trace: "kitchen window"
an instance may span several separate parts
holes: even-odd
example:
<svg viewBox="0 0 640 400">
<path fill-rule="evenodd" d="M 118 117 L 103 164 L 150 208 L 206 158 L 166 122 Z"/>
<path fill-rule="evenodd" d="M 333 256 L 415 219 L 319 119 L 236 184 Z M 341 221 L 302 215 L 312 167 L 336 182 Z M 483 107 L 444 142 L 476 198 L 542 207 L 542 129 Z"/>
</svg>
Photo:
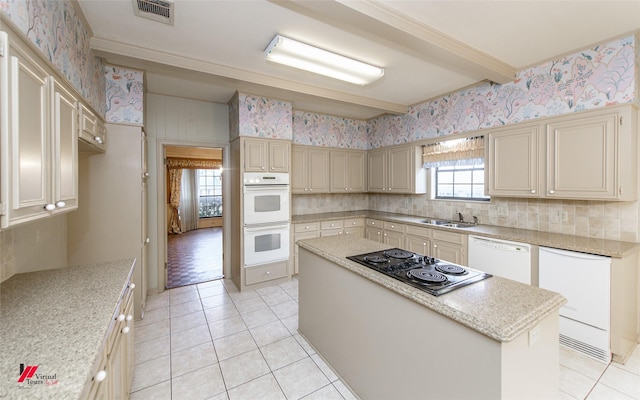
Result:
<svg viewBox="0 0 640 400">
<path fill-rule="evenodd" d="M 475 165 L 467 165 L 443 166 L 435 168 L 435 199 L 474 200 L 488 201 L 490 198 L 484 194 L 484 164 L 479 164 Z"/>
<path fill-rule="evenodd" d="M 203 218 L 222 217 L 222 169 L 198 169 L 198 184 L 199 206 L 199 218 Z"/>
</svg>

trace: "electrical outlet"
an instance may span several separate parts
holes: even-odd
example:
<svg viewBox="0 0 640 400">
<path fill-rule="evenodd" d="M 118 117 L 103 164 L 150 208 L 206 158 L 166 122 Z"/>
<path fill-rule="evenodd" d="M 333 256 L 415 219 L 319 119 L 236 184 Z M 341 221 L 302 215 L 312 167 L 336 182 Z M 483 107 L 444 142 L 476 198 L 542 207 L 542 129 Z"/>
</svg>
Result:
<svg viewBox="0 0 640 400">
<path fill-rule="evenodd" d="M 529 347 L 531 347 L 540 339 L 541 335 L 541 329 L 539 325 L 537 325 L 537 326 L 531 329 L 528 333 L 528 343 Z"/>
<path fill-rule="evenodd" d="M 41 241 L 41 231 L 39 227 L 35 228 L 35 239 L 36 245 L 39 245 Z"/>
<path fill-rule="evenodd" d="M 508 216 L 508 207 L 504 206 L 498 206 L 497 209 L 497 215 L 500 216 L 504 217 Z"/>
</svg>

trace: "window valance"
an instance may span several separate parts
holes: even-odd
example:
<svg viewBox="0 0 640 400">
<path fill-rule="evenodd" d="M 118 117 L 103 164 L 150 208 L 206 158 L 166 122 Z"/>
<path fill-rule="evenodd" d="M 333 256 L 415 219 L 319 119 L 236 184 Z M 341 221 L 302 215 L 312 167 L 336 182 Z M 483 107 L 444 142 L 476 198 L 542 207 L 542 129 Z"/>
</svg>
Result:
<svg viewBox="0 0 640 400">
<path fill-rule="evenodd" d="M 425 145 L 423 145 L 423 167 L 428 168 L 445 166 L 466 165 L 480 164 L 484 163 L 484 136 L 475 137 L 451 140 Z"/>
<path fill-rule="evenodd" d="M 166 162 L 168 169 L 218 169 L 222 168 L 222 160 L 204 159 L 181 158 L 167 157 Z"/>
</svg>

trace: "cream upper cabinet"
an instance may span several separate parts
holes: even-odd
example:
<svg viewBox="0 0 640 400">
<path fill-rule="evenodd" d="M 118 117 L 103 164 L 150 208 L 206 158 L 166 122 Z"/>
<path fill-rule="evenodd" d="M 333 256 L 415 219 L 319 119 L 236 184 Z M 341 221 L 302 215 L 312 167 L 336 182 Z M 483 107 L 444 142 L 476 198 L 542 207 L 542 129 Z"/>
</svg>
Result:
<svg viewBox="0 0 640 400">
<path fill-rule="evenodd" d="M 331 174 L 330 183 L 330 192 L 343 193 L 356 193 L 365 191 L 366 172 L 366 152 L 355 150 L 332 150 L 330 153 L 330 170 Z"/>
<path fill-rule="evenodd" d="M 421 153 L 417 146 L 407 145 L 384 149 L 373 150 L 368 152 L 368 163 L 367 167 L 368 183 L 368 192 L 395 193 L 408 193 L 419 194 L 426 193 L 427 183 L 427 176 L 426 169 L 422 168 L 422 164 Z"/>
<path fill-rule="evenodd" d="M 0 176 L 3 209 L 0 218 L 0 227 L 5 228 L 77 208 L 78 189 L 77 176 L 77 98 L 59 82 L 55 80 L 47 66 L 25 45 L 1 32 L 5 51 L 0 60 L 2 98 L 8 100 L 6 116 L 2 122 Z"/>
<path fill-rule="evenodd" d="M 289 172 L 289 163 L 291 148 L 290 142 L 286 141 L 267 139 L 244 139 L 244 172 Z"/>
<path fill-rule="evenodd" d="M 543 121 L 495 129 L 488 133 L 487 167 L 485 172 L 488 179 L 487 190 L 490 196 L 531 197 L 586 200 L 614 200 L 629 201 L 637 199 L 637 146 L 638 112 L 634 105 L 624 105 L 556 117 Z"/>
<path fill-rule="evenodd" d="M 548 148 L 546 186 L 545 196 L 551 198 L 576 199 L 629 200 L 636 199 L 637 153 L 637 113 L 628 106 L 617 110 L 603 110 L 579 116 L 570 116 L 547 124 L 547 144 Z"/>
<path fill-rule="evenodd" d="M 486 164 L 486 170 L 488 177 L 488 195 L 493 196 L 512 196 L 535 197 L 539 196 L 540 181 L 539 162 L 541 154 L 540 146 L 541 128 L 540 124 L 534 123 L 488 133 L 488 148 L 489 160 Z"/>
<path fill-rule="evenodd" d="M 291 149 L 292 158 L 291 179 L 291 190 L 293 194 L 303 194 L 326 193 L 329 191 L 329 151 L 324 148 L 305 146 L 298 146 L 294 145 Z"/>
<path fill-rule="evenodd" d="M 96 152 L 104 152 L 106 148 L 106 128 L 104 122 L 99 118 L 83 103 L 79 103 L 78 108 L 79 126 L 78 133 L 80 141 L 81 151 Z"/>
</svg>

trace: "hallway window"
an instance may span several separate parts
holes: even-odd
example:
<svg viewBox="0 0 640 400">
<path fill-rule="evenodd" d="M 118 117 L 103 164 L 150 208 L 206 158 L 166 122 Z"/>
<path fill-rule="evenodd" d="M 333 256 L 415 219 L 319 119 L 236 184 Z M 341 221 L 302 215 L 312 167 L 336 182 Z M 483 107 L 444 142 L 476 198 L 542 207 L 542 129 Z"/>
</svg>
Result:
<svg viewBox="0 0 640 400">
<path fill-rule="evenodd" d="M 222 177 L 220 169 L 198 169 L 198 176 L 199 210 L 199 218 L 222 217 Z"/>
</svg>

